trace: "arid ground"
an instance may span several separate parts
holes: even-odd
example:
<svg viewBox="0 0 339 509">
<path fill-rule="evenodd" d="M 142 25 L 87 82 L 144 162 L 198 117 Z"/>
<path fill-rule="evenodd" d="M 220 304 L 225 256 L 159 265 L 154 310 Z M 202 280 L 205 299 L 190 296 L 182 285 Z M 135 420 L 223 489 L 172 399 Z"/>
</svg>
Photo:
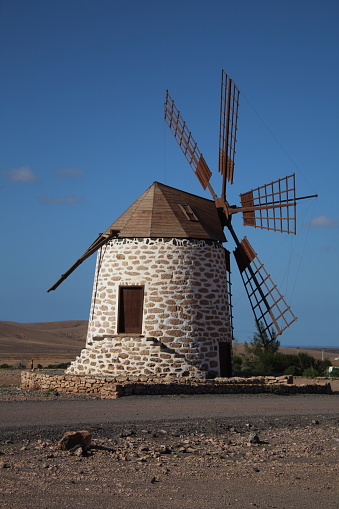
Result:
<svg viewBox="0 0 339 509">
<path fill-rule="evenodd" d="M 333 395 L 301 395 L 287 396 L 265 395 L 137 396 L 102 401 L 96 397 L 22 391 L 18 388 L 20 371 L 7 369 L 0 372 L 0 506 L 6 509 L 121 508 L 202 508 L 216 509 L 229 507 L 236 509 L 258 508 L 301 509 L 337 508 L 339 499 L 339 381 L 333 381 Z M 17 338 L 17 353 L 2 350 L 1 363 L 8 362 L 8 354 L 23 356 L 22 342 L 26 341 L 27 363 L 31 358 L 46 358 L 49 364 L 78 354 L 70 337 L 73 350 L 65 352 L 48 344 L 45 349 L 43 337 L 33 348 L 26 332 L 26 339 Z M 64 431 L 87 429 L 92 433 L 92 447 L 87 453 L 62 451 L 56 447 Z M 80 349 L 84 346 L 81 340 L 74 339 Z M 76 329 L 70 328 L 67 333 L 72 335 Z"/>
<path fill-rule="evenodd" d="M 88 321 L 73 320 L 72 321 L 29 323 L 23 323 L 0 321 L 0 365 L 4 363 L 13 364 L 20 364 L 30 367 L 32 359 L 35 367 L 40 364 L 44 367 L 51 363 L 62 362 L 67 362 L 73 360 L 85 346 Z M 330 359 L 332 363 L 339 366 L 339 361 L 335 361 L 335 358 L 339 357 L 339 348 L 325 349 L 323 353 L 321 348 L 293 348 L 281 347 L 280 352 L 294 354 L 300 352 L 305 352 L 319 359 L 324 355 L 324 357 Z M 234 354 L 239 354 L 244 353 L 244 343 L 239 343 L 233 343 Z"/>
</svg>

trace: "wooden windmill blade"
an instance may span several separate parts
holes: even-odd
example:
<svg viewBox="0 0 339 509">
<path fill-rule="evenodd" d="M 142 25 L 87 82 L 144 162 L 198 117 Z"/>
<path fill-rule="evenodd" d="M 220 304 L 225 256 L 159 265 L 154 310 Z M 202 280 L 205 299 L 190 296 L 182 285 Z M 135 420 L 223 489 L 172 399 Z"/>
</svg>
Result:
<svg viewBox="0 0 339 509">
<path fill-rule="evenodd" d="M 188 129 L 185 122 L 182 117 L 173 100 L 167 90 L 166 95 L 166 100 L 164 106 L 164 117 L 167 124 L 172 132 L 182 151 L 197 177 L 204 190 L 208 188 L 215 200 L 217 197 L 209 182 L 212 174 L 191 133 Z"/>
<path fill-rule="evenodd" d="M 233 184 L 235 148 L 236 144 L 237 123 L 238 117 L 239 97 L 240 93 L 233 81 L 228 76 L 222 69 L 221 91 L 220 114 L 219 152 L 219 171 L 223 176 L 222 192 L 221 195 L 225 200 L 226 188 L 226 179 Z"/>
<path fill-rule="evenodd" d="M 238 245 L 234 253 L 247 294 L 248 295 L 258 328 L 261 334 L 265 333 L 269 336 L 271 341 L 279 335 L 296 320 L 296 318 L 282 296 L 263 266 L 252 247 L 245 237 Z"/>
<path fill-rule="evenodd" d="M 118 236 L 118 230 L 111 230 L 110 234 L 100 234 L 97 238 L 91 245 L 72 266 L 57 280 L 55 284 L 50 287 L 47 291 L 48 292 L 55 290 L 64 280 L 68 278 L 68 277 L 82 262 L 88 258 L 97 251 L 103 246 L 110 240 Z"/>
<path fill-rule="evenodd" d="M 229 212 L 242 212 L 244 225 L 288 233 L 296 233 L 296 202 L 295 179 L 295 174 L 293 174 L 257 188 L 245 193 L 240 194 L 241 207 Z"/>
</svg>

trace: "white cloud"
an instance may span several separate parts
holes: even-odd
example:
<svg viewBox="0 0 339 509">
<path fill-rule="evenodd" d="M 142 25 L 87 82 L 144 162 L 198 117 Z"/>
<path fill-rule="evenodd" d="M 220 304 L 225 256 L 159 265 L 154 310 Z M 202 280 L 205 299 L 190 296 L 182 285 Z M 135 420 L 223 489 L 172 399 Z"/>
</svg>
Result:
<svg viewBox="0 0 339 509">
<path fill-rule="evenodd" d="M 83 199 L 79 197 L 72 196 L 60 197 L 55 197 L 48 195 L 42 195 L 37 198 L 41 203 L 49 205 L 53 205 L 66 204 L 66 205 L 79 203 L 83 201 Z"/>
<path fill-rule="evenodd" d="M 59 168 L 54 170 L 54 173 L 58 176 L 62 178 L 75 178 L 82 177 L 85 173 L 81 170 L 82 169 L 69 167 L 70 168 Z"/>
<path fill-rule="evenodd" d="M 10 181 L 17 182 L 25 183 L 36 182 L 38 179 L 36 175 L 34 173 L 29 166 L 25 165 L 18 168 L 15 168 L 3 171 L 4 174 L 6 179 Z"/>
<path fill-rule="evenodd" d="M 328 253 L 339 253 L 339 249 L 338 247 L 330 246 L 325 246 L 324 249 L 325 252 Z"/>
<path fill-rule="evenodd" d="M 314 227 L 326 228 L 338 226 L 338 220 L 333 220 L 328 217 L 324 215 L 321 215 L 316 217 L 311 219 L 307 226 Z"/>
</svg>

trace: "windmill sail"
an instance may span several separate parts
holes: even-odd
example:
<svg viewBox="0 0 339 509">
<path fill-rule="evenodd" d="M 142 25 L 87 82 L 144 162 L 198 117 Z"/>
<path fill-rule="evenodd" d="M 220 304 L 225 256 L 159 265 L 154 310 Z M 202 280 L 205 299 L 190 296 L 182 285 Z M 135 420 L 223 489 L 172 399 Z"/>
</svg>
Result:
<svg viewBox="0 0 339 509">
<path fill-rule="evenodd" d="M 256 321 L 258 325 L 258 330 L 262 333 L 267 333 L 272 341 L 297 319 L 296 318 L 266 271 L 263 265 L 259 260 L 248 240 L 244 238 L 237 247 L 234 253 L 240 272 Z"/>
<path fill-rule="evenodd" d="M 219 171 L 223 176 L 223 182 L 222 197 L 225 198 L 226 179 L 233 184 L 235 150 L 239 101 L 239 97 L 240 93 L 234 83 L 222 69 L 221 93 L 220 116 L 219 149 Z"/>
<path fill-rule="evenodd" d="M 204 158 L 200 152 L 196 143 L 193 138 L 191 133 L 188 129 L 185 122 L 182 117 L 179 110 L 177 109 L 173 100 L 167 91 L 166 95 L 165 110 L 165 120 L 172 132 L 187 160 L 192 168 L 203 188 L 209 187 L 209 181 L 212 174 Z"/>
<path fill-rule="evenodd" d="M 244 225 L 265 229 L 289 233 L 296 233 L 296 203 L 295 180 L 295 174 L 293 174 L 247 192 L 240 195 L 241 205 L 239 212 L 242 211 Z"/>
<path fill-rule="evenodd" d="M 111 239 L 117 236 L 118 231 L 112 231 L 108 234 L 101 234 L 72 266 L 63 274 L 61 276 L 54 285 L 53 285 L 46 291 L 49 292 L 54 290 L 73 272 L 74 272 L 77 267 L 85 260 L 97 251 Z"/>
</svg>

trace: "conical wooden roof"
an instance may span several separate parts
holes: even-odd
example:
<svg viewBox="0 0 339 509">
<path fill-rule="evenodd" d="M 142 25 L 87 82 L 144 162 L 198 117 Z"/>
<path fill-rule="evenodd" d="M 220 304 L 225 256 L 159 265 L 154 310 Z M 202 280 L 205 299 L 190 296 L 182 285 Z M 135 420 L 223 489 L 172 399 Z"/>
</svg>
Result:
<svg viewBox="0 0 339 509">
<path fill-rule="evenodd" d="M 223 230 L 214 201 L 210 200 L 155 182 L 110 226 L 102 233 L 73 265 L 68 269 L 48 291 L 54 290 L 86 259 L 99 249 L 112 238 L 163 238 L 178 238 L 226 241 Z"/>
<path fill-rule="evenodd" d="M 145 237 L 188 238 L 218 240 L 224 242 L 225 238 L 222 227 L 214 201 L 203 198 L 165 185 L 155 181 L 102 235 L 107 235 L 113 230 L 118 230 L 118 238 Z"/>
</svg>

